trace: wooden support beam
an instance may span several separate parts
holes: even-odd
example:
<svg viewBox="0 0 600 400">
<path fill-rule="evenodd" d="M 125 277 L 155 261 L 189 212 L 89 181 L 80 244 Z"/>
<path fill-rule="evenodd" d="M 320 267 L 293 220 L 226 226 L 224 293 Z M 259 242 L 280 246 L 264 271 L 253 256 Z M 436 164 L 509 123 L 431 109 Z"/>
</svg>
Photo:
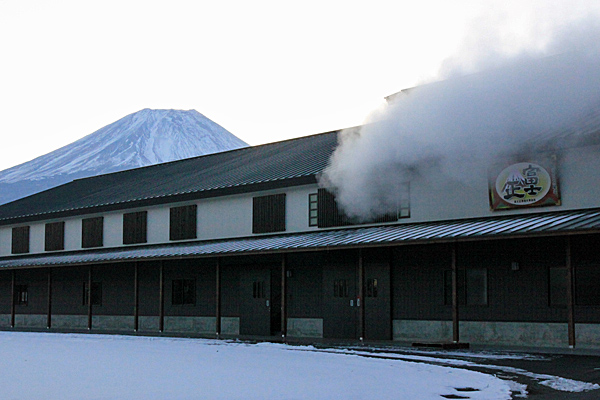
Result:
<svg viewBox="0 0 600 400">
<path fill-rule="evenodd" d="M 456 252 L 456 247 L 455 243 L 452 247 L 451 256 L 452 278 L 452 310 L 453 332 L 453 342 L 458 343 L 460 339 L 459 330 L 459 315 L 458 292 L 458 279 L 457 275 Z"/>
<path fill-rule="evenodd" d="M 164 264 L 161 260 L 160 264 L 159 277 L 159 332 L 164 332 Z"/>
<path fill-rule="evenodd" d="M 574 348 L 576 344 L 575 335 L 574 301 L 574 292 L 573 281 L 574 283 L 573 275 L 574 277 L 571 253 L 571 244 L 570 237 L 566 237 L 566 255 L 567 283 L 567 307 L 568 329 L 568 344 L 570 348 Z"/>
<path fill-rule="evenodd" d="M 364 293 L 364 265 L 363 254 L 362 249 L 359 249 L 358 262 L 358 294 L 357 298 L 358 316 L 358 334 L 360 342 L 364 341 L 365 331 L 365 316 Z"/>
<path fill-rule="evenodd" d="M 15 284 L 16 277 L 15 274 L 16 274 L 15 270 L 12 270 L 11 277 L 11 319 L 10 324 L 11 328 L 15 328 L 15 308 L 16 296 L 15 289 L 16 291 Z"/>
<path fill-rule="evenodd" d="M 87 326 L 88 330 L 92 330 L 92 322 L 93 308 L 92 303 L 93 305 L 92 297 L 93 299 L 93 292 L 92 283 L 93 273 L 91 265 L 88 269 L 88 291 L 87 295 L 88 307 L 88 319 Z"/>
<path fill-rule="evenodd" d="M 282 253 L 281 268 L 281 332 L 282 340 L 285 341 L 287 334 L 287 274 L 286 255 Z"/>
<path fill-rule="evenodd" d="M 215 306 L 216 328 L 216 337 L 219 338 L 221 334 L 221 271 L 220 258 L 217 258 L 216 261 L 216 283 L 215 281 L 216 287 Z"/>
<path fill-rule="evenodd" d="M 134 331 L 137 332 L 139 328 L 139 277 L 138 262 L 135 262 L 134 267 L 134 305 L 133 309 L 134 323 Z"/>
<path fill-rule="evenodd" d="M 50 329 L 52 325 L 52 270 L 48 268 L 47 277 L 47 289 L 48 293 L 47 304 L 47 328 Z"/>
</svg>

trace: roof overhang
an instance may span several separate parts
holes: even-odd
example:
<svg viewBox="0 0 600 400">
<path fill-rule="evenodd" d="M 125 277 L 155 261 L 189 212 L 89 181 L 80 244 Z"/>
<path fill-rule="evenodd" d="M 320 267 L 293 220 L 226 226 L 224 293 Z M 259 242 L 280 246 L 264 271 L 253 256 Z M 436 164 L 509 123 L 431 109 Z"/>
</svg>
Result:
<svg viewBox="0 0 600 400">
<path fill-rule="evenodd" d="M 600 209 L 581 210 L 527 214 L 435 222 L 401 224 L 328 230 L 291 234 L 273 235 L 221 240 L 188 242 L 182 243 L 93 250 L 13 257 L 0 258 L 0 268 L 12 269 L 16 268 L 69 266 L 99 264 L 119 262 L 196 258 L 333 250 L 433 243 L 442 243 L 498 239 L 600 233 Z"/>
</svg>

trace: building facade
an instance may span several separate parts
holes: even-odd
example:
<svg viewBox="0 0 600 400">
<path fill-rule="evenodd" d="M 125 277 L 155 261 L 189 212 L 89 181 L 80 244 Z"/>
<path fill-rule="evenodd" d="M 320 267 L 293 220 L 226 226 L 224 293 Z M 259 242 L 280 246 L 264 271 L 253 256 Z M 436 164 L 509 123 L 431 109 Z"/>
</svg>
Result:
<svg viewBox="0 0 600 400">
<path fill-rule="evenodd" d="M 562 139 L 560 146 L 547 146 L 525 156 L 512 155 L 491 161 L 487 173 L 474 173 L 467 183 L 449 180 L 432 184 L 423 178 L 404 183 L 396 212 L 367 221 L 352 220 L 341 213 L 333 195 L 316 183 L 338 143 L 339 131 L 79 180 L 0 207 L 0 330 L 80 331 L 230 337 L 378 340 L 409 342 L 458 342 L 565 347 L 600 347 L 600 144 Z"/>
</svg>

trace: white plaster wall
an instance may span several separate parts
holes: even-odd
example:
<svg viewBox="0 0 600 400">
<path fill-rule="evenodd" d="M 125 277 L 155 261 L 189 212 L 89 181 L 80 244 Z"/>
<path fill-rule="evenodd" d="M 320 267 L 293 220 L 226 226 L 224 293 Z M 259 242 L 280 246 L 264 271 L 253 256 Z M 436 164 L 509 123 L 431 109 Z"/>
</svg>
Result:
<svg viewBox="0 0 600 400">
<path fill-rule="evenodd" d="M 109 213 L 104 215 L 104 224 L 103 231 L 104 247 L 114 247 L 123 245 L 123 232 L 122 228 L 123 220 L 123 213 Z"/>
<path fill-rule="evenodd" d="M 169 242 L 169 229 L 170 207 L 161 207 L 159 208 L 154 208 L 148 209 L 147 236 L 148 244 L 164 243 Z"/>
<path fill-rule="evenodd" d="M 82 222 L 81 217 L 77 219 L 70 219 L 65 221 L 65 250 L 76 250 L 81 249 L 82 237 Z"/>
<path fill-rule="evenodd" d="M 252 196 L 244 195 L 239 195 L 209 199 L 205 199 L 198 202 L 198 230 L 197 228 L 198 239 L 204 240 L 216 238 L 228 238 L 252 235 Z"/>
<path fill-rule="evenodd" d="M 45 251 L 44 246 L 45 248 L 45 221 L 41 223 L 34 223 L 30 224 L 30 253 L 41 253 Z"/>
<path fill-rule="evenodd" d="M 0 227 L 0 257 L 7 256 L 11 254 L 12 242 L 12 227 Z"/>
<path fill-rule="evenodd" d="M 562 198 L 563 208 L 575 209 L 582 208 L 596 207 L 600 206 L 600 145 L 586 148 L 576 148 L 567 150 L 564 155 L 559 170 L 560 175 L 559 182 Z"/>
<path fill-rule="evenodd" d="M 400 222 L 416 222 L 479 217 L 535 213 L 551 211 L 600 207 L 600 150 L 600 146 L 590 146 L 564 150 L 563 154 L 559 158 L 557 169 L 561 202 L 560 206 L 535 207 L 498 211 L 492 211 L 489 204 L 488 191 L 487 171 L 476 171 L 462 180 L 437 179 L 433 177 L 428 177 L 411 182 L 410 200 L 411 204 L 411 217 Z"/>
</svg>

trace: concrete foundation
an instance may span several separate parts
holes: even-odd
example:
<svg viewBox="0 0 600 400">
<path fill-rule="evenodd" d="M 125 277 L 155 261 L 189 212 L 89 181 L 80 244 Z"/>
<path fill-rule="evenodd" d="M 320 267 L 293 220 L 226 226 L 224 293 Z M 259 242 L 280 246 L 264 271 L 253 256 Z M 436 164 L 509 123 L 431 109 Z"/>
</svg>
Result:
<svg viewBox="0 0 600 400">
<path fill-rule="evenodd" d="M 228 335 L 239 336 L 240 332 L 240 317 L 221 317 L 221 334 Z"/>
<path fill-rule="evenodd" d="M 216 331 L 216 317 L 192 317 L 170 316 L 164 316 L 164 328 L 165 332 L 195 333 L 210 334 L 214 334 Z"/>
<path fill-rule="evenodd" d="M 323 319 L 313 318 L 288 318 L 287 323 L 287 334 L 289 337 L 308 338 L 312 337 L 315 338 L 323 338 Z"/>
<path fill-rule="evenodd" d="M 452 340 L 452 321 L 410 320 L 393 320 L 393 340 L 399 341 L 422 342 L 447 342 Z"/>
</svg>

